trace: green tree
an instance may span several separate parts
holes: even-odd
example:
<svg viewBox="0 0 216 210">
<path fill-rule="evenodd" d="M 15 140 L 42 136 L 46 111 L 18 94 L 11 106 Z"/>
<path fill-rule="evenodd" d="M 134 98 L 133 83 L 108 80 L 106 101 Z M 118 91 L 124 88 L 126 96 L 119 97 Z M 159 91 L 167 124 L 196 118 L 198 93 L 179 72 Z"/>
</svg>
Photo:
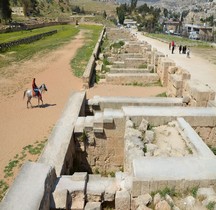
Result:
<svg viewBox="0 0 216 210">
<path fill-rule="evenodd" d="M 11 11 L 9 0 L 0 0 L 0 23 L 2 19 L 3 20 L 6 22 L 11 19 L 11 17 L 12 9 Z"/>
<path fill-rule="evenodd" d="M 123 24 L 125 19 L 125 10 L 121 7 L 117 7 L 117 11 L 118 19 L 120 24 Z"/>
<path fill-rule="evenodd" d="M 138 0 L 131 0 L 131 11 L 135 10 L 135 9 L 137 5 Z"/>
<path fill-rule="evenodd" d="M 23 7 L 23 11 L 25 16 L 30 16 L 32 14 L 38 14 L 39 12 L 37 9 L 38 4 L 37 0 L 21 0 L 21 3 Z"/>
</svg>

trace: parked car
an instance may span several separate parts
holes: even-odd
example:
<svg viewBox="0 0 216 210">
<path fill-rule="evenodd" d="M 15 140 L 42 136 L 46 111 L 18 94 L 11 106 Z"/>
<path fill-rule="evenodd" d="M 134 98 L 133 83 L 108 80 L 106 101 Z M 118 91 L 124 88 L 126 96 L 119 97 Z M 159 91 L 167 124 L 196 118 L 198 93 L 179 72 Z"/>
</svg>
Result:
<svg viewBox="0 0 216 210">
<path fill-rule="evenodd" d="M 199 40 L 200 38 L 198 32 L 194 31 L 193 31 L 189 33 L 189 39 Z"/>
</svg>

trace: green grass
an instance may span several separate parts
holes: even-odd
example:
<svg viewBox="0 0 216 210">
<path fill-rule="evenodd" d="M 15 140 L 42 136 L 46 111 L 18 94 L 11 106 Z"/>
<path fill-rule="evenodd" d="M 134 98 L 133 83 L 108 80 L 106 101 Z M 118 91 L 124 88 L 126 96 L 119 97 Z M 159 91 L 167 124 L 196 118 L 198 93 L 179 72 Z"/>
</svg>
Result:
<svg viewBox="0 0 216 210">
<path fill-rule="evenodd" d="M 167 97 L 166 92 L 162 92 L 164 93 L 157 94 L 156 97 Z"/>
<path fill-rule="evenodd" d="M 85 44 L 78 50 L 76 55 L 74 59 L 72 59 L 71 63 L 71 67 L 75 76 L 80 77 L 82 76 L 84 72 L 89 60 L 91 56 L 95 46 L 99 38 L 99 36 L 102 30 L 102 26 L 96 25 L 81 25 L 80 28 L 85 30 L 86 31 L 84 37 L 85 35 Z"/>
<path fill-rule="evenodd" d="M 214 210 L 214 208 L 216 204 L 216 202 L 209 202 L 207 206 L 205 207 L 209 210 Z"/>
<path fill-rule="evenodd" d="M 17 46 L 11 48 L 5 52 L 0 54 L 0 64 L 0 68 L 9 65 L 13 62 L 17 62 L 32 58 L 35 54 L 40 53 L 45 53 L 58 47 L 68 42 L 78 34 L 79 30 L 79 29 L 74 26 L 70 25 L 57 25 L 59 26 L 46 27 L 39 30 L 40 29 L 36 29 L 38 34 L 39 33 L 56 29 L 59 31 L 57 33 L 51 36 L 48 36 L 44 38 L 29 44 L 24 44 Z M 11 39 L 11 36 L 17 36 L 15 35 L 19 32 L 11 32 L 13 33 L 8 33 L 3 36 L 8 36 L 7 40 L 8 39 Z M 20 34 L 16 38 L 21 36 Z"/>
<path fill-rule="evenodd" d="M 37 141 L 32 145 L 25 146 L 22 151 L 18 154 L 15 155 L 12 160 L 9 161 L 8 165 L 5 166 L 4 171 L 4 179 L 0 180 L 0 202 L 4 196 L 6 192 L 9 187 L 8 180 L 12 179 L 14 176 L 14 172 L 21 167 L 26 160 L 28 158 L 26 158 L 28 154 L 33 155 L 40 155 L 47 141 L 47 139 L 45 139 L 39 142 Z M 32 161 L 31 159 L 28 161 Z"/>
</svg>

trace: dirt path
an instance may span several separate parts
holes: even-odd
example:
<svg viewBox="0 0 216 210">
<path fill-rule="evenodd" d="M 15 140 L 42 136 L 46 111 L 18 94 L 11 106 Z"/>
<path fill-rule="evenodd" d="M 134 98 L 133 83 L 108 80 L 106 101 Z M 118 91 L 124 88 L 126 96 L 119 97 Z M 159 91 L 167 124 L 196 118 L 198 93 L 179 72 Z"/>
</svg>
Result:
<svg viewBox="0 0 216 210">
<path fill-rule="evenodd" d="M 198 54 L 196 50 L 196 54 L 193 53 L 193 50 L 191 50 L 191 54 L 190 58 L 186 58 L 186 54 L 180 54 L 178 53 L 178 49 L 176 47 L 174 54 L 171 54 L 171 52 L 169 49 L 168 44 L 151 38 L 145 36 L 140 32 L 133 31 L 132 33 L 136 35 L 139 40 L 146 41 L 159 51 L 165 54 L 166 56 L 175 61 L 176 65 L 184 68 L 190 72 L 191 74 L 191 78 L 197 80 L 201 81 L 204 84 L 208 84 L 215 92 L 216 90 L 216 66 L 214 62 L 210 62 L 202 56 L 202 53 L 206 53 L 204 52 Z M 175 44 L 178 45 L 178 43 Z M 216 49 L 215 52 L 216 54 Z"/>
</svg>

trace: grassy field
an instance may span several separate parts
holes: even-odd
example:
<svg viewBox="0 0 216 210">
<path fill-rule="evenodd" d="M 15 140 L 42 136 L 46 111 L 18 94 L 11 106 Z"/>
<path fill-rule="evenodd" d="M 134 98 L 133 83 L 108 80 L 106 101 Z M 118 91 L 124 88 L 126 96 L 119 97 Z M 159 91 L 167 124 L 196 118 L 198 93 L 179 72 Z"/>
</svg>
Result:
<svg viewBox="0 0 216 210">
<path fill-rule="evenodd" d="M 74 71 L 74 75 L 78 77 L 81 77 L 83 74 L 85 70 L 85 68 L 87 64 L 95 46 L 98 40 L 100 34 L 102 30 L 102 26 L 97 25 L 91 26 L 93 25 L 81 25 L 80 28 L 85 30 L 86 43 L 85 44 L 82 48 L 79 49 L 75 57 L 71 62 L 71 66 Z"/>
<path fill-rule="evenodd" d="M 0 54 L 0 68 L 9 65 L 13 62 L 17 62 L 28 59 L 32 58 L 33 55 L 40 53 L 45 53 L 48 51 L 55 49 L 71 40 L 79 31 L 79 29 L 74 26 L 70 25 L 59 25 L 61 26 L 56 26 L 41 28 L 39 31 L 38 29 L 32 30 L 32 33 L 40 33 L 51 30 L 55 29 L 59 30 L 57 31 L 59 32 L 51 36 L 48 36 L 35 42 L 28 44 L 24 44 L 10 48 L 10 49 Z M 24 34 L 22 36 L 22 32 L 15 32 L 11 32 L 13 33 L 1 34 L 4 35 L 6 40 L 8 40 L 12 37 L 17 35 L 17 33 L 18 33 L 18 38 L 27 36 L 29 32 L 26 34 Z"/>
<path fill-rule="evenodd" d="M 84 47 L 79 51 L 77 55 L 78 57 L 76 62 L 79 62 L 83 64 L 80 68 L 78 64 L 74 64 L 73 68 L 74 67 L 78 66 L 78 69 L 84 69 L 83 65 L 86 65 L 89 58 L 91 54 L 98 39 L 100 33 L 102 29 L 102 26 L 82 25 L 80 27 L 76 27 L 72 25 L 58 25 L 60 26 L 55 26 L 32 30 L 32 32 L 28 31 L 20 32 L 15 32 L 3 34 L 0 35 L 0 40 L 3 40 L 2 35 L 4 38 L 4 40 L 14 40 L 19 38 L 23 38 L 31 35 L 41 33 L 52 30 L 57 29 L 58 33 L 51 36 L 48 36 L 42 39 L 37 41 L 30 44 L 25 44 L 10 48 L 9 50 L 0 54 L 0 73 L 2 67 L 6 67 L 7 65 L 11 65 L 11 63 L 25 60 L 30 59 L 36 54 L 42 53 L 42 54 L 54 49 L 66 43 L 72 39 L 80 30 L 85 30 L 88 32 L 85 34 L 86 38 L 86 43 Z M 83 73 L 78 73 L 76 75 L 80 75 Z M 79 61 L 82 60 L 82 62 Z"/>
</svg>

